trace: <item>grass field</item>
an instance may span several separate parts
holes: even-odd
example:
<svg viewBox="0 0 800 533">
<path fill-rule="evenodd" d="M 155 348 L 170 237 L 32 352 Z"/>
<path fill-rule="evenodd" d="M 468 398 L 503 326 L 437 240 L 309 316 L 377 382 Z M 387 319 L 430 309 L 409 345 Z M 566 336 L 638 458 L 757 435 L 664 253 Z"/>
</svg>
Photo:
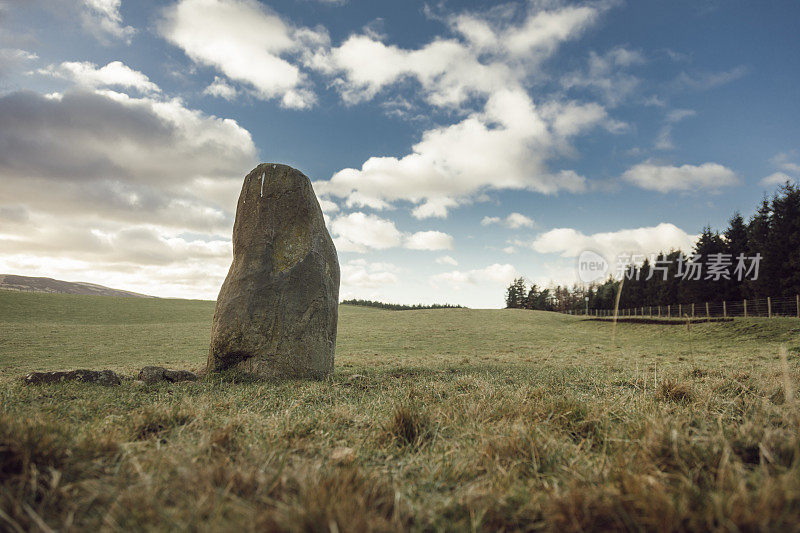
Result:
<svg viewBox="0 0 800 533">
<path fill-rule="evenodd" d="M 613 341 L 611 324 L 551 313 L 516 310 L 468 310 L 389 311 L 341 306 L 335 375 L 331 380 L 258 382 L 230 375 L 209 377 L 199 382 L 142 387 L 130 380 L 111 388 L 75 383 L 26 388 L 17 379 L 28 371 L 107 367 L 130 376 L 147 363 L 199 370 L 206 360 L 213 302 L 111 298 L 0 292 L 0 530 L 142 530 L 242 531 L 485 530 L 708 530 L 751 531 L 800 530 L 800 450 L 798 405 L 800 321 L 789 319 L 747 319 L 690 326 L 619 324 Z"/>
</svg>

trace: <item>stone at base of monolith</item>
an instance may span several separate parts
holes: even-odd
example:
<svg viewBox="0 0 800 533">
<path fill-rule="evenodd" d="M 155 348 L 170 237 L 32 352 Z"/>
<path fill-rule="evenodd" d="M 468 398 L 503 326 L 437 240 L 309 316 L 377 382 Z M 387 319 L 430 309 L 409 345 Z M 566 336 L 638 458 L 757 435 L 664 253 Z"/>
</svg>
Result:
<svg viewBox="0 0 800 533">
<path fill-rule="evenodd" d="M 309 179 L 300 172 L 288 166 L 277 164 L 261 164 L 246 176 L 238 202 L 233 233 L 233 261 L 218 297 L 213 323 L 208 371 L 218 371 L 233 368 L 267 377 L 326 377 L 333 369 L 338 314 L 339 266 L 335 248 L 325 225 L 324 218 Z"/>
<path fill-rule="evenodd" d="M 185 381 L 197 381 L 198 377 L 196 374 L 187 370 L 172 370 L 156 366 L 145 366 L 140 371 L 137 377 L 138 380 L 148 384 L 154 384 L 160 382 L 166 382 L 173 383 Z"/>
<path fill-rule="evenodd" d="M 23 382 L 28 385 L 37 385 L 70 381 L 74 381 L 88 383 L 93 383 L 105 386 L 120 385 L 121 379 L 115 372 L 108 370 L 95 371 L 91 370 L 80 369 L 71 371 L 33 372 L 28 374 L 24 377 Z"/>
</svg>

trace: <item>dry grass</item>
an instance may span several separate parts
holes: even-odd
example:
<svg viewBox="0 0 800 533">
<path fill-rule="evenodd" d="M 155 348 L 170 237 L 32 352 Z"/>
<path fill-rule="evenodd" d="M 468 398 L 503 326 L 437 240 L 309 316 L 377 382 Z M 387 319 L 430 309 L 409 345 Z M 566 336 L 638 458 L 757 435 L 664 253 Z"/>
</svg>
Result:
<svg viewBox="0 0 800 533">
<path fill-rule="evenodd" d="M 664 379 L 659 385 L 657 391 L 657 397 L 663 400 L 677 402 L 690 402 L 693 398 L 691 387 L 686 383 L 673 379 Z"/>
<path fill-rule="evenodd" d="M 403 405 L 400 405 L 395 408 L 390 421 L 387 425 L 386 431 L 389 437 L 401 446 L 405 446 L 418 447 L 431 437 L 431 433 L 430 420 L 416 408 Z"/>
<path fill-rule="evenodd" d="M 337 372 L 330 381 L 257 381 L 229 375 L 207 377 L 200 382 L 139 387 L 129 381 L 111 388 L 69 383 L 28 388 L 7 377 L 0 388 L 0 531 L 132 531 L 396 531 L 400 530 L 567 531 L 621 530 L 684 531 L 771 531 L 800 529 L 800 444 L 798 424 L 796 341 L 800 328 L 792 321 L 694 325 L 690 355 L 685 328 L 618 324 L 616 349 L 612 347 L 610 325 L 543 313 L 454 310 L 393 313 L 375 310 L 343 310 Z M 151 347 L 143 346 L 142 364 L 150 363 Z M 76 358 L 74 366 L 95 366 Z M 790 346 L 782 360 L 780 345 Z"/>
</svg>

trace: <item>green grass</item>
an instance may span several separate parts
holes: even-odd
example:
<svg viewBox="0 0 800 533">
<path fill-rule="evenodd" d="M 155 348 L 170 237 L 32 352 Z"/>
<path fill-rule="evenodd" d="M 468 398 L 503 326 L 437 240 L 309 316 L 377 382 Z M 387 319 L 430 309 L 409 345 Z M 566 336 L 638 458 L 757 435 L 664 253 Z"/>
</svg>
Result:
<svg viewBox="0 0 800 533">
<path fill-rule="evenodd" d="M 798 437 L 798 404 L 800 321 L 789 319 L 753 319 L 685 326 L 618 323 L 614 346 L 610 324 L 541 311 L 452 309 L 396 312 L 342 305 L 335 373 L 331 380 L 258 382 L 231 375 L 213 376 L 199 382 L 142 387 L 129 380 L 114 389 L 75 383 L 26 388 L 17 379 L 27 371 L 106 367 L 130 375 L 148 363 L 199 370 L 206 360 L 213 302 L 132 299 L 0 292 L 0 530 L 58 529 L 80 531 L 89 529 L 358 531 L 365 530 L 771 530 L 800 528 L 800 441 Z M 790 357 L 785 368 L 779 355 L 782 346 Z"/>
</svg>

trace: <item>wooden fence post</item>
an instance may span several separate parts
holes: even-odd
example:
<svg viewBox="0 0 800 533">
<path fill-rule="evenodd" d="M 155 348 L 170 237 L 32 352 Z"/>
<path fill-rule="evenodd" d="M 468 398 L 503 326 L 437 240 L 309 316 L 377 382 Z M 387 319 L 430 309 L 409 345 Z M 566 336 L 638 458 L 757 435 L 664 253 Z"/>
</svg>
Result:
<svg viewBox="0 0 800 533">
<path fill-rule="evenodd" d="M 723 301 L 723 317 L 726 318 L 727 318 L 727 310 L 726 301 Z"/>
<path fill-rule="evenodd" d="M 658 309 L 658 318 L 661 318 L 661 307 L 659 304 Z"/>
<path fill-rule="evenodd" d="M 744 315 L 745 319 L 748 315 L 747 312 L 747 299 L 744 299 L 743 302 Z"/>
<path fill-rule="evenodd" d="M 694 318 L 695 316 L 695 305 L 693 302 L 691 305 L 691 317 Z"/>
<path fill-rule="evenodd" d="M 768 314 L 768 318 L 772 318 L 772 312 L 771 301 L 771 297 L 767 297 Z"/>
<path fill-rule="evenodd" d="M 797 318 L 800 319 L 800 294 L 796 295 L 796 306 Z"/>
<path fill-rule="evenodd" d="M 706 317 L 708 317 L 710 316 L 709 309 L 709 303 L 707 302 L 705 302 L 706 313 Z"/>
<path fill-rule="evenodd" d="M 682 304 L 679 304 L 678 313 L 678 314 L 679 319 L 682 315 Z"/>
<path fill-rule="evenodd" d="M 667 316 L 668 318 L 671 317 L 671 305 L 668 305 L 667 308 Z"/>
</svg>

